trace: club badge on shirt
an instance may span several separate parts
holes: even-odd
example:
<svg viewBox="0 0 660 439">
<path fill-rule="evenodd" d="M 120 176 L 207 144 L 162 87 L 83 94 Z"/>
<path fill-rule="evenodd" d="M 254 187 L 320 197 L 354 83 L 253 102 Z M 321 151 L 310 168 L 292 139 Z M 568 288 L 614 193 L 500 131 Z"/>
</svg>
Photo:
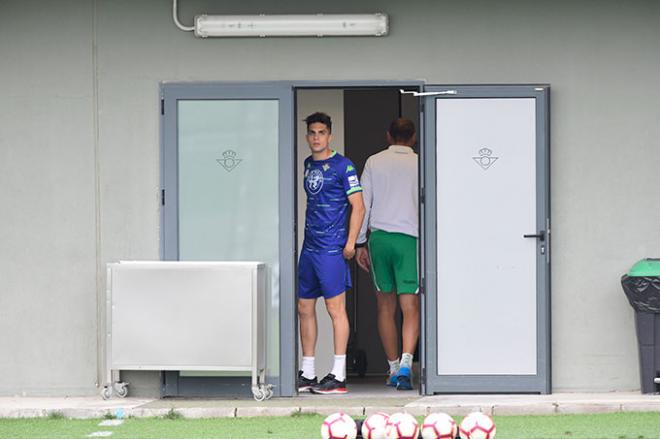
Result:
<svg viewBox="0 0 660 439">
<path fill-rule="evenodd" d="M 312 194 L 317 194 L 322 189 L 324 181 L 323 174 L 321 170 L 317 169 L 313 169 L 308 171 L 305 179 L 305 183 L 307 186 L 308 191 Z"/>
</svg>

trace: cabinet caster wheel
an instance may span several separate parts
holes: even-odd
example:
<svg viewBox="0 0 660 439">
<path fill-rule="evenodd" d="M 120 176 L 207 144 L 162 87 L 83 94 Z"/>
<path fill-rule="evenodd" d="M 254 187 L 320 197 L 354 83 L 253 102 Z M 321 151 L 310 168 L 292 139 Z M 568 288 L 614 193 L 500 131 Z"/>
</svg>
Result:
<svg viewBox="0 0 660 439">
<path fill-rule="evenodd" d="M 266 392 L 265 392 L 260 388 L 256 389 L 253 389 L 253 396 L 255 400 L 261 402 L 265 400 L 266 398 Z"/>
<path fill-rule="evenodd" d="M 125 398 L 128 394 L 128 383 L 121 382 L 119 383 L 115 383 L 113 387 L 114 387 L 114 390 L 118 397 L 123 398 Z"/>
<path fill-rule="evenodd" d="M 112 395 L 113 391 L 112 387 L 108 385 L 107 385 L 102 388 L 100 393 L 103 399 L 106 400 L 110 399 Z"/>
</svg>

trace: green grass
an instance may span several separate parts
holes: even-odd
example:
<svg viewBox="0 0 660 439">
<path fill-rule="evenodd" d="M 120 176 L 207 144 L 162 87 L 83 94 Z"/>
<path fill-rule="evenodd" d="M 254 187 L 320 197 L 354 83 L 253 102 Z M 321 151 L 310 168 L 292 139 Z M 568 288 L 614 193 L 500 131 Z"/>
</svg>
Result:
<svg viewBox="0 0 660 439">
<path fill-rule="evenodd" d="M 55 420 L 64 419 L 65 417 L 63 413 L 59 411 L 53 411 L 48 414 L 48 419 L 51 420 Z"/>
<path fill-rule="evenodd" d="M 24 419 L 0 419 L 0 438 L 84 438 L 90 433 L 103 430 L 113 431 L 112 439 L 204 439 L 219 438 L 226 439 L 241 438 L 303 439 L 320 437 L 320 427 L 323 417 L 318 415 L 300 415 L 289 417 L 274 417 L 194 420 L 178 418 L 130 418 L 122 425 L 115 427 L 98 427 L 99 420 L 71 420 L 58 418 Z M 617 413 L 613 414 L 495 417 L 498 439 L 660 439 L 660 413 Z"/>
<path fill-rule="evenodd" d="M 170 409 L 166 415 L 164 415 L 164 418 L 170 420 L 176 420 L 183 419 L 183 415 L 173 409 Z"/>
</svg>

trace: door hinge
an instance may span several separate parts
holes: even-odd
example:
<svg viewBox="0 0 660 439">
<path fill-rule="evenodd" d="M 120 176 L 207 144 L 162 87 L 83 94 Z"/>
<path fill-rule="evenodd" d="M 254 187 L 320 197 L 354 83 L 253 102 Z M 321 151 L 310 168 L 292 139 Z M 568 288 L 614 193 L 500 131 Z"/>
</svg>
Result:
<svg viewBox="0 0 660 439">
<path fill-rule="evenodd" d="M 164 99 L 161 98 L 160 105 L 160 109 L 161 115 L 164 115 L 165 108 L 164 107 Z"/>
<path fill-rule="evenodd" d="M 164 206 L 165 204 L 165 190 L 163 189 L 161 189 L 161 205 Z"/>
</svg>

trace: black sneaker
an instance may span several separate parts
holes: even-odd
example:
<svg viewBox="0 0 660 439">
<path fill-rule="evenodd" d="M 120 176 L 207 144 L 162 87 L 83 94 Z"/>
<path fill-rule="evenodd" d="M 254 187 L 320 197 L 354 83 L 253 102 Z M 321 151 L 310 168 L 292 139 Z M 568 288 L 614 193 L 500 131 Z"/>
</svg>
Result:
<svg viewBox="0 0 660 439">
<path fill-rule="evenodd" d="M 298 378 L 298 392 L 302 392 L 311 390 L 313 386 L 314 386 L 318 385 L 318 381 L 316 377 L 312 378 L 314 379 L 309 379 L 303 376 L 303 371 L 299 371 Z"/>
<path fill-rule="evenodd" d="M 346 385 L 346 381 L 338 381 L 334 374 L 329 374 L 323 378 L 319 384 L 311 388 L 311 392 L 317 394 L 344 394 L 348 392 Z"/>
</svg>

